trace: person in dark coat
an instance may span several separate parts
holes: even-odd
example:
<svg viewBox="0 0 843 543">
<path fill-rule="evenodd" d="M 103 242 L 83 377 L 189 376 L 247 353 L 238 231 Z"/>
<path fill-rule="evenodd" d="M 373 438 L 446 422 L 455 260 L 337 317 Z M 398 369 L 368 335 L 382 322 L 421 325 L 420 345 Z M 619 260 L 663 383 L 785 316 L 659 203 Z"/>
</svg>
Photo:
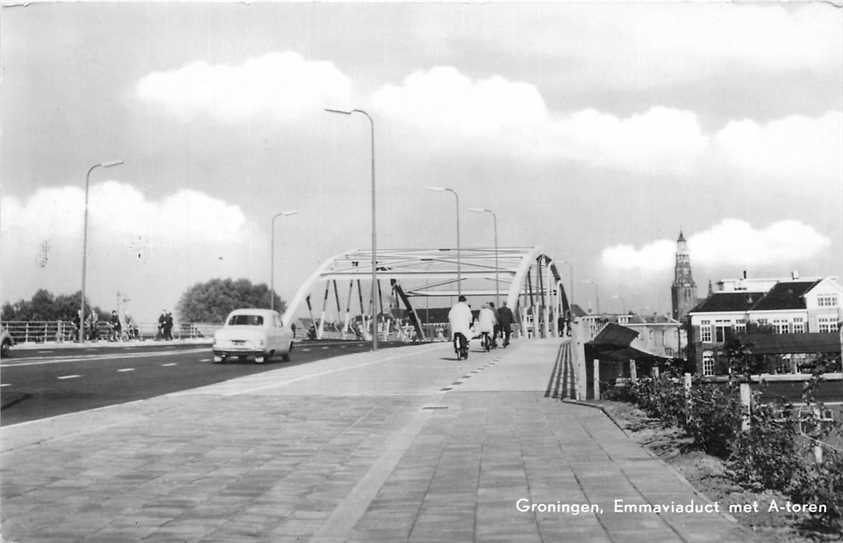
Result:
<svg viewBox="0 0 843 543">
<path fill-rule="evenodd" d="M 503 338 L 503 347 L 507 347 L 510 343 L 511 327 L 514 321 L 514 317 L 512 311 L 507 306 L 507 302 L 503 301 L 501 306 L 497 311 L 497 318 L 500 331 Z"/>
<path fill-rule="evenodd" d="M 174 324 L 174 320 L 171 312 L 167 312 L 165 318 L 164 329 L 164 333 L 165 339 L 169 340 L 173 340 L 172 331 Z"/>
</svg>

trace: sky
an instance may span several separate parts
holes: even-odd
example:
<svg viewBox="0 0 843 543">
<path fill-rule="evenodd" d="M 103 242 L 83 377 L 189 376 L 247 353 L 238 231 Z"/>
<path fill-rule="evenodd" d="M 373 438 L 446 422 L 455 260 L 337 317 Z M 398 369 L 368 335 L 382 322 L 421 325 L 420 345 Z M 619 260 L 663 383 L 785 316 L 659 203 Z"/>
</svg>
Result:
<svg viewBox="0 0 843 543">
<path fill-rule="evenodd" d="M 299 213 L 276 221 L 276 289 L 286 300 L 323 260 L 348 249 L 369 247 L 369 127 L 364 117 L 325 114 L 323 107 L 366 109 L 375 120 L 379 247 L 454 247 L 453 199 L 424 189 L 428 185 L 450 186 L 461 194 L 463 246 L 491 246 L 489 217 L 464 210 L 483 206 L 497 212 L 501 246 L 541 245 L 553 259 L 571 262 L 575 302 L 594 307 L 597 283 L 603 310 L 669 311 L 675 241 L 681 228 L 688 240 L 700 297 L 710 281 L 747 272 L 756 277 L 841 275 L 843 264 L 843 11 L 824 3 L 783 4 L 665 3 L 560 4 L 90 3 L 32 4 L 2 9 L 0 20 L 2 141 L 0 145 L 0 302 L 28 298 L 39 288 L 66 294 L 80 289 L 85 175 L 92 164 L 123 159 L 124 165 L 92 172 L 89 203 L 88 292 L 92 303 L 111 310 L 120 292 L 136 320 L 154 320 L 162 309 L 173 309 L 186 287 L 218 276 L 269 283 L 270 217 L 285 209 Z"/>
</svg>

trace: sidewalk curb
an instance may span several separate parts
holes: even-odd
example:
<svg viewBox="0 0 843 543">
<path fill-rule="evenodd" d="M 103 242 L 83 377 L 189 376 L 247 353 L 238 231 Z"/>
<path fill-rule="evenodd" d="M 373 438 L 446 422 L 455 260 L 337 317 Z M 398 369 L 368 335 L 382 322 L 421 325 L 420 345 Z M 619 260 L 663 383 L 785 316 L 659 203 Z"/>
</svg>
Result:
<svg viewBox="0 0 843 543">
<path fill-rule="evenodd" d="M 674 473 L 678 478 L 689 486 L 697 496 L 707 503 L 711 504 L 716 503 L 703 493 L 692 484 L 687 479 L 680 471 L 653 453 L 648 447 L 639 444 L 651 457 L 660 462 L 668 469 Z M 560 399 L 561 402 L 566 404 L 583 406 L 599 410 L 620 429 L 627 438 L 632 440 L 631 436 L 607 410 L 602 406 L 592 402 L 564 399 Z M 750 529 L 741 525 L 735 517 L 722 510 L 719 514 L 728 520 L 738 525 L 752 533 Z"/>
</svg>

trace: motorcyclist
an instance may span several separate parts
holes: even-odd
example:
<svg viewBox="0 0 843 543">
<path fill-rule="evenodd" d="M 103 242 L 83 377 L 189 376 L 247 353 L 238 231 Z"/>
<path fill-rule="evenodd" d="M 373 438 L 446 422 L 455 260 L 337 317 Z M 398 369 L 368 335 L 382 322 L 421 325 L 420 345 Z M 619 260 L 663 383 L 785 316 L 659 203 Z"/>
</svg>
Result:
<svg viewBox="0 0 843 543">
<path fill-rule="evenodd" d="M 450 310 L 448 315 L 455 351 L 459 354 L 462 347 L 467 354 L 467 348 L 472 320 L 472 315 L 471 310 L 466 301 L 465 296 L 460 295 L 457 302 Z"/>
</svg>

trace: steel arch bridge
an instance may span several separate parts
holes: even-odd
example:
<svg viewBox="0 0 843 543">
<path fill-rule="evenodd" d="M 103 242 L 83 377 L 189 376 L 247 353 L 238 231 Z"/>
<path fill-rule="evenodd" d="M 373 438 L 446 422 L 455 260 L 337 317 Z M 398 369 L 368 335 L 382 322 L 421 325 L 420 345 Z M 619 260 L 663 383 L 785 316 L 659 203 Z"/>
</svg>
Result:
<svg viewBox="0 0 843 543">
<path fill-rule="evenodd" d="M 370 327 L 373 314 L 377 313 L 380 327 L 400 310 L 415 328 L 418 337 L 424 340 L 426 335 L 417 311 L 421 301 L 428 306 L 449 307 L 455 302 L 458 294 L 465 295 L 475 308 L 485 302 L 505 302 L 512 309 L 522 333 L 527 336 L 544 337 L 558 335 L 558 326 L 554 325 L 561 315 L 568 321 L 570 309 L 561 274 L 553 260 L 539 247 L 478 247 L 460 248 L 459 281 L 457 252 L 456 248 L 424 249 L 387 249 L 377 251 L 377 287 L 381 306 L 373 309 L 373 287 L 371 280 L 371 250 L 351 250 L 326 259 L 301 285 L 283 315 L 284 324 L 289 324 L 306 306 L 311 321 L 316 328 L 318 337 L 322 337 L 326 322 L 339 323 L 347 332 L 351 322 L 362 321 L 365 327 Z"/>
</svg>

